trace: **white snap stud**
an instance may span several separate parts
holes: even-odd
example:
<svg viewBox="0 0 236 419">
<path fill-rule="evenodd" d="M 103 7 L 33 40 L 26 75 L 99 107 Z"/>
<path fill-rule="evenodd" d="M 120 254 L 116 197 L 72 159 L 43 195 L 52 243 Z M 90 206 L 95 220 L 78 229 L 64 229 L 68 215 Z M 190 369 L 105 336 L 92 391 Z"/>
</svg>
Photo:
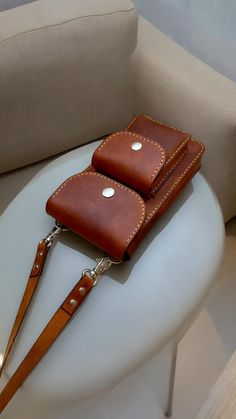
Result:
<svg viewBox="0 0 236 419">
<path fill-rule="evenodd" d="M 141 149 L 142 148 L 142 144 L 139 142 L 134 142 L 131 147 L 133 149 L 131 150 L 137 151 Z"/>
<path fill-rule="evenodd" d="M 109 187 L 105 188 L 102 192 L 102 196 L 106 198 L 110 198 L 111 197 L 115 194 L 115 190 L 113 189 L 114 188 Z"/>
</svg>

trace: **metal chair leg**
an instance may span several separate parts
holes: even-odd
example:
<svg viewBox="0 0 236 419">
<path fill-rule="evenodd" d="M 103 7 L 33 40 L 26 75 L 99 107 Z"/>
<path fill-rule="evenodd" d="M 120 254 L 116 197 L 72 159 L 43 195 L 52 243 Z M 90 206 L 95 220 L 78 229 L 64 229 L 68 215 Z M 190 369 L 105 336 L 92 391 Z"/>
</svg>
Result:
<svg viewBox="0 0 236 419">
<path fill-rule="evenodd" d="M 176 342 L 175 345 L 172 358 L 171 369 L 170 377 L 169 390 L 167 406 L 166 410 L 164 411 L 164 415 L 167 417 L 172 417 L 173 405 L 174 385 L 175 383 L 176 363 L 177 359 L 178 345 L 179 342 Z"/>
</svg>

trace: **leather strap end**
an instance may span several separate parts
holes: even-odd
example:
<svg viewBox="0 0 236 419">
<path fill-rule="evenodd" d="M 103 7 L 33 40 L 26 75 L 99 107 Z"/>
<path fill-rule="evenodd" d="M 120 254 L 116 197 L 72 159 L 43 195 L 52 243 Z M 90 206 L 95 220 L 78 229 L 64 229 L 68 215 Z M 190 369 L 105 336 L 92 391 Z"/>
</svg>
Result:
<svg viewBox="0 0 236 419">
<path fill-rule="evenodd" d="M 48 324 L 34 344 L 22 362 L 5 387 L 0 395 L 0 413 L 2 412 L 33 369 L 39 362 L 58 336 L 63 330 L 88 294 L 94 285 L 94 281 L 86 275 L 84 275 L 69 294 L 60 307 L 56 312 Z"/>
<path fill-rule="evenodd" d="M 23 321 L 26 313 L 28 309 L 34 294 L 44 266 L 48 252 L 50 248 L 47 244 L 46 240 L 44 238 L 38 245 L 34 262 L 24 293 L 12 328 L 5 351 L 2 363 L 0 370 L 0 378 L 4 368 L 7 361 L 15 340 L 17 336 Z"/>
</svg>

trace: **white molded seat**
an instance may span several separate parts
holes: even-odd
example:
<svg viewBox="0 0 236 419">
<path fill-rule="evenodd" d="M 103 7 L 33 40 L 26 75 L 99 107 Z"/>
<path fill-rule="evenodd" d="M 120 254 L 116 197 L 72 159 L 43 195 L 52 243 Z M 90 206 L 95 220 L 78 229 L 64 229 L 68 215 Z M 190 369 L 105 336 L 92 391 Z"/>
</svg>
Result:
<svg viewBox="0 0 236 419">
<path fill-rule="evenodd" d="M 137 417 L 137 407 L 134 395 L 129 397 L 132 385 L 126 385 L 111 397 L 111 390 L 131 373 L 138 384 L 135 371 L 149 363 L 151 358 L 160 351 L 165 344 L 178 334 L 181 327 L 192 315 L 203 300 L 214 280 L 223 252 L 224 230 L 221 212 L 214 194 L 205 179 L 198 173 L 170 209 L 156 225 L 128 263 L 112 267 L 93 290 L 80 310 L 13 399 L 3 414 L 3 418 L 66 419 L 88 419 L 131 419 Z M 0 261 L 1 269 L 0 292 L 0 354 L 4 351 L 7 340 L 31 267 L 37 243 L 51 229 L 53 222 L 44 209 L 47 198 L 64 179 L 82 170 L 90 163 L 92 152 L 98 146 L 98 141 L 71 152 L 54 161 L 38 174 L 15 199 L 0 218 Z M 72 233 L 63 233 L 51 251 L 37 292 L 5 372 L 11 375 L 68 292 L 78 280 L 83 269 L 95 267 L 94 260 L 103 252 Z M 154 416 L 148 411 L 154 407 L 148 402 L 142 414 L 148 419 Z M 139 395 L 139 412 L 143 397 Z M 117 401 L 119 397 L 119 409 L 115 408 Z"/>
</svg>

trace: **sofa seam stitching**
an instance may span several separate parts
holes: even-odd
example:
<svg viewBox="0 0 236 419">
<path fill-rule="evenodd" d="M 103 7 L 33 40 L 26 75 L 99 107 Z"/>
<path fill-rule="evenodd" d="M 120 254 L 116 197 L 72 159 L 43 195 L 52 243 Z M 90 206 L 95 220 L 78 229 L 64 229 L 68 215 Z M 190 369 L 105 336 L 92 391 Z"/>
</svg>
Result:
<svg viewBox="0 0 236 419">
<path fill-rule="evenodd" d="M 93 17 L 101 17 L 113 15 L 121 13 L 128 13 L 136 9 L 135 8 L 134 6 L 133 8 L 125 10 L 122 10 L 111 12 L 101 14 L 97 14 L 80 16 L 75 17 L 56 24 L 47 25 L 43 26 L 33 29 L 27 30 L 29 31 L 20 32 L 12 36 L 10 36 L 4 39 L 0 40 L 0 48 L 6 42 L 10 40 L 13 40 L 24 35 L 29 34 L 47 29 L 53 28 L 57 28 L 64 25 L 77 20 Z"/>
</svg>

